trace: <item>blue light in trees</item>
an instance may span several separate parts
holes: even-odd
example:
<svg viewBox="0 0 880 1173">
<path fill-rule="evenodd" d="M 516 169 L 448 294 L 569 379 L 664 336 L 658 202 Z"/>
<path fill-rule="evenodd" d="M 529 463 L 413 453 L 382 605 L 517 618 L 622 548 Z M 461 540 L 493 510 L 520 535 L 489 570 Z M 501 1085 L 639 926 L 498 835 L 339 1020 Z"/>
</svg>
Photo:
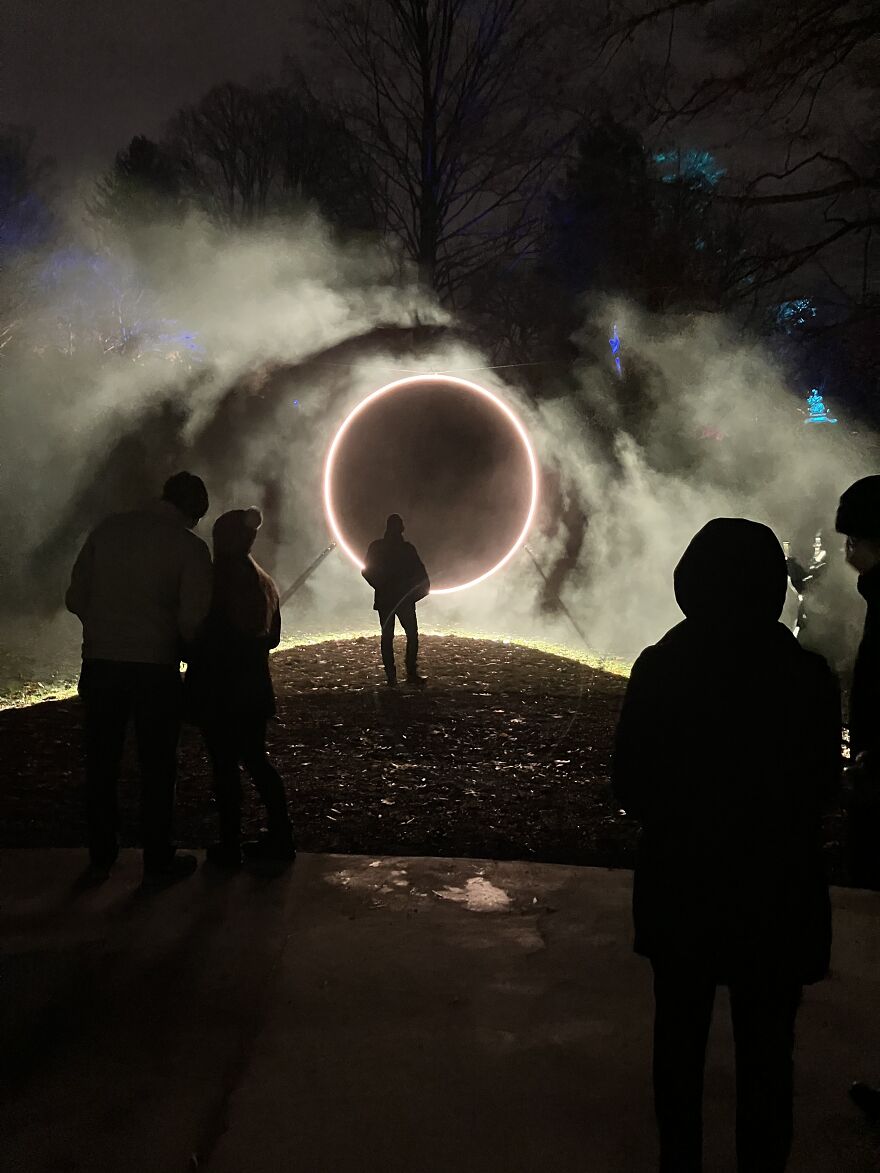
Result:
<svg viewBox="0 0 880 1173">
<path fill-rule="evenodd" d="M 661 173 L 662 181 L 666 183 L 681 182 L 695 188 L 713 188 L 726 173 L 726 169 L 718 164 L 714 155 L 706 151 L 689 150 L 683 151 L 675 148 L 653 154 L 653 160 Z"/>
<path fill-rule="evenodd" d="M 619 376 L 622 376 L 621 353 L 621 340 L 618 333 L 618 326 L 615 321 L 612 328 L 612 336 L 609 341 L 615 367 Z"/>
<path fill-rule="evenodd" d="M 164 332 L 156 334 L 156 341 L 162 349 L 170 347 L 186 349 L 194 353 L 204 353 L 204 348 L 197 342 L 197 337 L 193 332 L 185 331 L 177 332 Z M 173 325 L 173 323 L 165 321 L 164 325 Z"/>
<path fill-rule="evenodd" d="M 820 424 L 824 423 L 833 424 L 838 424 L 838 419 L 829 416 L 824 400 L 819 390 L 814 388 L 807 398 L 808 415 L 804 423 L 809 424 Z"/>
<path fill-rule="evenodd" d="M 799 298 L 779 303 L 776 312 L 776 320 L 778 325 L 784 329 L 789 330 L 796 327 L 805 325 L 809 320 L 816 317 L 816 310 L 811 298 Z"/>
</svg>

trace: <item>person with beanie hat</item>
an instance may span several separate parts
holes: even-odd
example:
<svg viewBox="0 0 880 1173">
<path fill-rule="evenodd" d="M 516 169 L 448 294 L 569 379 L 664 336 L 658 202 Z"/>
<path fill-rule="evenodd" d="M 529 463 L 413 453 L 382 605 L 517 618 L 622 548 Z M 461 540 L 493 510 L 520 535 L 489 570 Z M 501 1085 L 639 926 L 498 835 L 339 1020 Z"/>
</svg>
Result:
<svg viewBox="0 0 880 1173">
<path fill-rule="evenodd" d="M 398 514 L 390 514 L 387 519 L 384 536 L 369 545 L 362 576 L 374 589 L 374 610 L 378 611 L 381 633 L 380 650 L 388 684 L 392 689 L 398 685 L 394 653 L 395 620 L 399 619 L 407 637 L 405 662 L 408 683 L 423 687 L 425 681 L 417 669 L 419 642 L 416 604 L 430 593 L 430 584 L 426 569 L 413 545 L 404 540 L 404 522 Z"/>
<path fill-rule="evenodd" d="M 870 475 L 854 483 L 841 496 L 836 518 L 836 530 L 846 536 L 846 560 L 858 574 L 857 588 L 867 604 L 863 634 L 856 657 L 849 705 L 850 767 L 847 771 L 847 841 L 851 881 L 858 886 L 880 890 L 880 475 Z M 849 1090 L 852 1099 L 871 1119 L 880 1120 L 880 1089 L 856 1081 Z"/>
<path fill-rule="evenodd" d="M 854 668 L 849 717 L 851 758 L 875 775 L 880 775 L 880 475 L 872 475 L 855 482 L 841 497 L 836 519 L 836 530 L 846 536 L 846 560 L 858 573 L 857 589 L 867 603 L 864 629 Z M 875 845 L 875 854 L 880 846 L 879 840 Z"/>
<path fill-rule="evenodd" d="M 233 869 L 242 864 L 242 852 L 252 859 L 288 862 L 296 855 L 283 781 L 268 759 L 265 742 L 267 721 L 276 711 L 268 653 L 280 643 L 281 625 L 279 594 L 275 583 L 250 554 L 263 518 L 257 508 L 225 512 L 213 526 L 214 576 L 211 609 L 191 652 L 185 683 L 190 715 L 202 728 L 212 765 L 220 831 L 219 842 L 206 850 L 208 862 Z M 257 841 L 241 844 L 241 764 L 246 768 L 266 808 L 268 829 Z"/>
<path fill-rule="evenodd" d="M 787 588 L 786 557 L 774 533 L 764 525 L 742 519 L 717 518 L 696 533 L 674 572 L 675 597 L 686 618 L 639 656 L 632 670 L 617 731 L 612 774 L 617 803 L 642 824 L 632 895 L 636 951 L 650 959 L 654 970 L 655 1014 L 653 1072 L 662 1172 L 695 1173 L 702 1169 L 702 1092 L 706 1048 L 717 984 L 729 987 L 737 1066 L 737 1166 L 741 1173 L 782 1173 L 792 1140 L 792 1062 L 795 1020 L 803 985 L 821 980 L 828 970 L 831 938 L 830 902 L 822 855 L 821 813 L 833 798 L 840 771 L 840 706 L 836 683 L 824 659 L 802 648 L 779 620 Z M 731 569 L 729 549 L 740 553 Z"/>
<path fill-rule="evenodd" d="M 184 644 L 192 639 L 209 610 L 212 585 L 211 557 L 205 543 L 191 532 L 208 509 L 208 496 L 202 479 L 188 472 L 180 472 L 166 480 L 161 499 L 105 519 L 90 534 L 76 559 L 66 597 L 67 608 L 81 620 L 83 628 L 83 666 L 78 689 L 85 708 L 86 796 L 91 881 L 100 882 L 107 877 L 118 855 L 116 790 L 127 724 L 133 720 L 142 780 L 142 828 L 144 879 L 149 882 L 163 882 L 191 875 L 198 864 L 194 855 L 177 853 L 171 840 L 181 709 L 180 663 Z"/>
</svg>

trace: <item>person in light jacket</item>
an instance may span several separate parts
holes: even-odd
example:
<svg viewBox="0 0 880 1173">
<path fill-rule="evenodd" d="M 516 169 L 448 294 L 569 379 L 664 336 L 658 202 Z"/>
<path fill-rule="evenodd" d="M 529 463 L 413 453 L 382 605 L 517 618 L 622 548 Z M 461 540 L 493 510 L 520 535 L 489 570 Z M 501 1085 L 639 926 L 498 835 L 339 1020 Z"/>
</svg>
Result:
<svg viewBox="0 0 880 1173">
<path fill-rule="evenodd" d="M 180 664 L 186 642 L 192 639 L 207 614 L 211 602 L 212 568 L 208 547 L 192 531 L 208 508 L 208 496 L 201 478 L 182 471 L 166 481 L 161 499 L 103 520 L 88 537 L 76 560 L 66 597 L 67 608 L 81 620 L 83 629 L 82 662 L 79 691 L 85 709 L 86 797 L 90 867 L 93 880 L 105 879 L 117 858 L 117 784 L 127 724 L 133 719 L 142 781 L 141 820 L 145 879 L 175 879 L 191 874 L 197 865 L 194 855 L 177 854 L 171 838 L 182 699 Z"/>
</svg>

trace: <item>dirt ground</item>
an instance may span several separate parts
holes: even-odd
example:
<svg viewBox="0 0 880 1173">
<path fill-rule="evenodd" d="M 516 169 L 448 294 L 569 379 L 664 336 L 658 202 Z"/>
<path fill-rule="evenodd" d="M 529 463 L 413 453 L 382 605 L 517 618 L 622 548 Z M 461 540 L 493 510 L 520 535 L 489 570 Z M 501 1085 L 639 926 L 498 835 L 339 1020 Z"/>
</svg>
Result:
<svg viewBox="0 0 880 1173">
<path fill-rule="evenodd" d="M 268 733 L 272 757 L 286 781 L 299 844 L 309 852 L 456 856 L 621 866 L 632 865 L 637 827 L 617 811 L 608 793 L 612 737 L 626 681 L 621 675 L 536 649 L 489 639 L 429 636 L 423 639 L 423 669 L 430 678 L 426 691 L 384 688 L 375 638 L 340 639 L 283 650 L 272 658 L 279 712 Z M 80 707 L 74 698 L 0 711 L 3 768 L 0 786 L 0 846 L 75 846 L 84 843 L 81 782 Z M 180 844 L 200 847 L 213 840 L 216 830 L 207 760 L 197 730 L 184 729 L 178 787 L 177 833 Z M 137 844 L 137 774 L 129 746 L 120 794 L 122 843 Z M 832 873 L 841 880 L 837 820 L 830 819 L 825 835 Z M 246 785 L 246 832 L 257 831 L 261 817 L 251 787 Z"/>
</svg>

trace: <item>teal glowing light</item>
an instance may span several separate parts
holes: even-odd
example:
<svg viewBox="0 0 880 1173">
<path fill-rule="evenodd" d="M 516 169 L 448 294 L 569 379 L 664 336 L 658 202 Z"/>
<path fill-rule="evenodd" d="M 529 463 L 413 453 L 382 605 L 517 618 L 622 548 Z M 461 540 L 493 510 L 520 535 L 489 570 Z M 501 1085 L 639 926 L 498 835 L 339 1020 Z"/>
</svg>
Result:
<svg viewBox="0 0 880 1173">
<path fill-rule="evenodd" d="M 814 388 L 808 396 L 807 401 L 808 415 L 804 422 L 807 424 L 820 424 L 824 423 L 833 424 L 837 424 L 838 420 L 829 415 L 823 397 L 818 389 Z"/>
<path fill-rule="evenodd" d="M 788 331 L 795 327 L 804 326 L 811 319 L 816 317 L 817 312 L 811 298 L 798 298 L 780 303 L 776 310 L 776 321 L 779 326 Z"/>
<path fill-rule="evenodd" d="M 676 148 L 655 153 L 652 159 L 660 172 L 662 181 L 666 183 L 683 183 L 692 188 L 705 190 L 717 186 L 718 182 L 726 173 L 726 169 L 718 164 L 714 155 L 706 151 L 687 150 L 683 151 Z"/>
</svg>

